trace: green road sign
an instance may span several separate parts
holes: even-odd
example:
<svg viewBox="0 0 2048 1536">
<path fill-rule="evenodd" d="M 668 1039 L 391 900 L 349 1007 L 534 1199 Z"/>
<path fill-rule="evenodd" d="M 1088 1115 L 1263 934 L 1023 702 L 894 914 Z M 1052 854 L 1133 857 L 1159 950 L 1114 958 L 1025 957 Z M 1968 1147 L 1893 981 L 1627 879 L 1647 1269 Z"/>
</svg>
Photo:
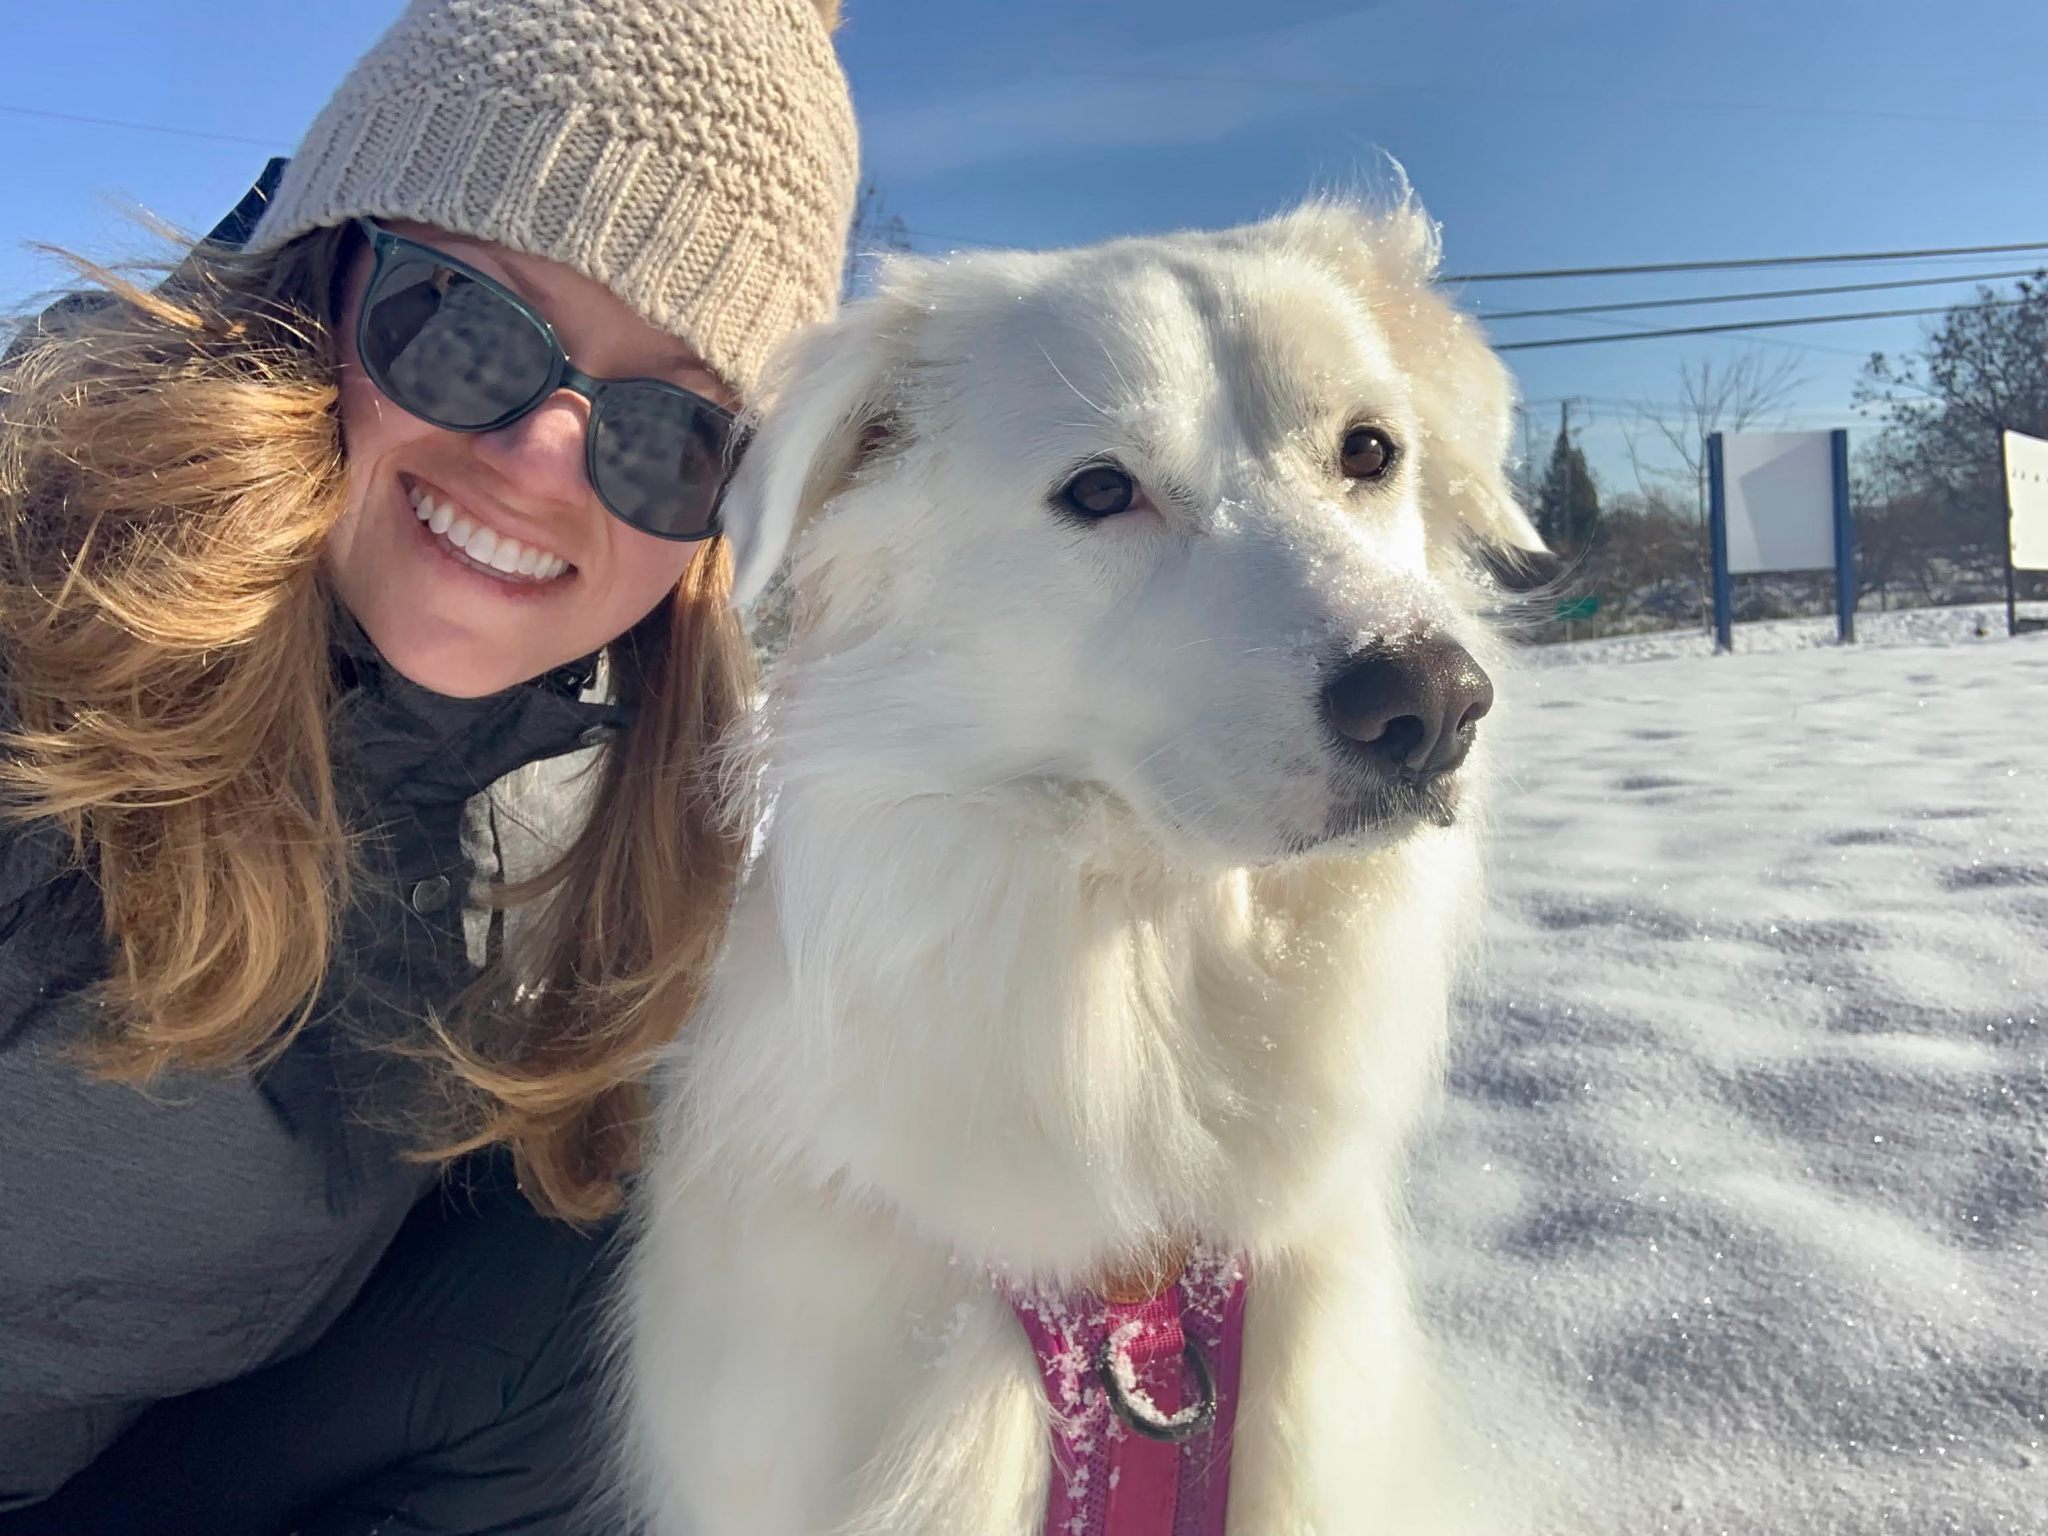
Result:
<svg viewBox="0 0 2048 1536">
<path fill-rule="evenodd" d="M 1595 594 L 1587 594 L 1561 601 L 1556 605 L 1556 620 L 1567 622 L 1590 619 L 1599 611 L 1599 600 Z"/>
</svg>

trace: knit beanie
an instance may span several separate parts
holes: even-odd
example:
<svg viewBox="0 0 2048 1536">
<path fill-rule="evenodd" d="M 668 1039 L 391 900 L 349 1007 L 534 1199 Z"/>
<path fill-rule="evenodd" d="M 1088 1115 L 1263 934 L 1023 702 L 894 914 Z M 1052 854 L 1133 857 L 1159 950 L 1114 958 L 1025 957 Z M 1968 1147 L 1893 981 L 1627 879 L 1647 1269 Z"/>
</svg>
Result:
<svg viewBox="0 0 2048 1536">
<path fill-rule="evenodd" d="M 564 264 L 599 282 L 647 320 L 692 345 L 725 380 L 750 395 L 770 348 L 799 326 L 829 317 L 836 304 L 857 175 L 857 138 L 848 89 L 830 39 L 838 0 L 415 0 L 357 64 L 309 130 L 250 241 L 259 252 L 358 215 L 418 221 Z"/>
</svg>

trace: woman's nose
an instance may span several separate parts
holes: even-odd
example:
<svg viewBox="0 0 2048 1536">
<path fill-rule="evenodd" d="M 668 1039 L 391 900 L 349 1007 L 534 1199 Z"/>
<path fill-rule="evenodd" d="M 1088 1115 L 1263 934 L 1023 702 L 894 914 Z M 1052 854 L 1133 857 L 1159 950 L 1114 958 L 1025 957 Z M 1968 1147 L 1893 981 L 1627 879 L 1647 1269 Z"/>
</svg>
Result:
<svg viewBox="0 0 2048 1536">
<path fill-rule="evenodd" d="M 560 390 L 525 416 L 505 427 L 478 435 L 475 452 L 526 495 L 551 502 L 583 502 L 592 494 L 586 471 L 586 446 L 589 423 L 589 403 L 569 390 Z"/>
</svg>

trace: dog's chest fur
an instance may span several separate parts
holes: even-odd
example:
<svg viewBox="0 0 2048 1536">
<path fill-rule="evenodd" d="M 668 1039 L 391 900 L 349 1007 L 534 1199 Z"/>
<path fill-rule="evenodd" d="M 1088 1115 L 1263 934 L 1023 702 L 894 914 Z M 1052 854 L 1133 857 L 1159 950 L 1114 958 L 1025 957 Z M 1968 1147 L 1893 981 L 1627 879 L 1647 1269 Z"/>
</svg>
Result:
<svg viewBox="0 0 2048 1536">
<path fill-rule="evenodd" d="M 1231 1530 L 1243 1533 L 1380 1530 L 1415 1449 L 1396 1432 L 1417 1391 L 1398 1242 L 1398 1151 L 1434 1082 L 1450 959 L 1473 847 L 1462 832 L 1432 832 L 1370 859 L 1304 863 L 1278 872 L 1178 878 L 1090 863 L 1105 842 L 1083 812 L 1022 825 L 975 806 L 926 801 L 882 813 L 813 788 L 785 795 L 741 910 L 719 986 L 671 1070 L 654 1205 L 634 1272 L 637 1415 L 661 1532 L 1037 1533 L 1043 1517 L 1048 1451 L 1035 1364 L 1000 1290 L 1005 1276 L 1076 1286 L 1186 1233 L 1254 1257 Z M 1304 1437 L 1299 1426 L 1325 1414 L 1359 1432 Z"/>
</svg>

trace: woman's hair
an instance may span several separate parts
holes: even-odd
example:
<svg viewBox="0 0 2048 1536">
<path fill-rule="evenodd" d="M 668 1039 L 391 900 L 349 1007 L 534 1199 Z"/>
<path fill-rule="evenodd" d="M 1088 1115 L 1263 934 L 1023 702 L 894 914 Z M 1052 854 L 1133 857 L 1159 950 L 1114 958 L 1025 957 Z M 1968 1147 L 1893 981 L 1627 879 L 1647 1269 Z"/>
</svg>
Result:
<svg viewBox="0 0 2048 1536">
<path fill-rule="evenodd" d="M 139 1082 L 170 1068 L 234 1068 L 274 1058 L 308 1020 L 351 889 L 351 845 L 332 777 L 327 726 L 335 695 L 322 550 L 346 497 L 330 317 L 348 241 L 327 229 L 260 256 L 202 245 L 154 289 L 80 262 L 92 291 L 24 327 L 0 369 L 0 683 L 14 719 L 0 747 L 0 792 L 10 821 L 46 818 L 63 827 L 101 892 L 115 960 L 103 988 L 109 1026 L 89 1047 L 100 1071 Z M 727 598 L 731 570 L 720 545 L 696 558 L 675 596 L 608 649 L 606 671 L 635 718 L 598 763 L 594 814 L 553 868 L 499 899 L 535 908 L 516 966 L 485 975 L 456 1012 L 404 1048 L 427 1059 L 441 1093 L 419 1155 L 436 1160 L 495 1143 L 509 1144 L 536 1205 L 582 1219 L 610 1210 L 635 1151 L 645 1066 L 691 1010 L 719 939 L 746 842 L 746 818 L 719 806 L 709 753 L 744 705 L 751 657 Z"/>
</svg>

